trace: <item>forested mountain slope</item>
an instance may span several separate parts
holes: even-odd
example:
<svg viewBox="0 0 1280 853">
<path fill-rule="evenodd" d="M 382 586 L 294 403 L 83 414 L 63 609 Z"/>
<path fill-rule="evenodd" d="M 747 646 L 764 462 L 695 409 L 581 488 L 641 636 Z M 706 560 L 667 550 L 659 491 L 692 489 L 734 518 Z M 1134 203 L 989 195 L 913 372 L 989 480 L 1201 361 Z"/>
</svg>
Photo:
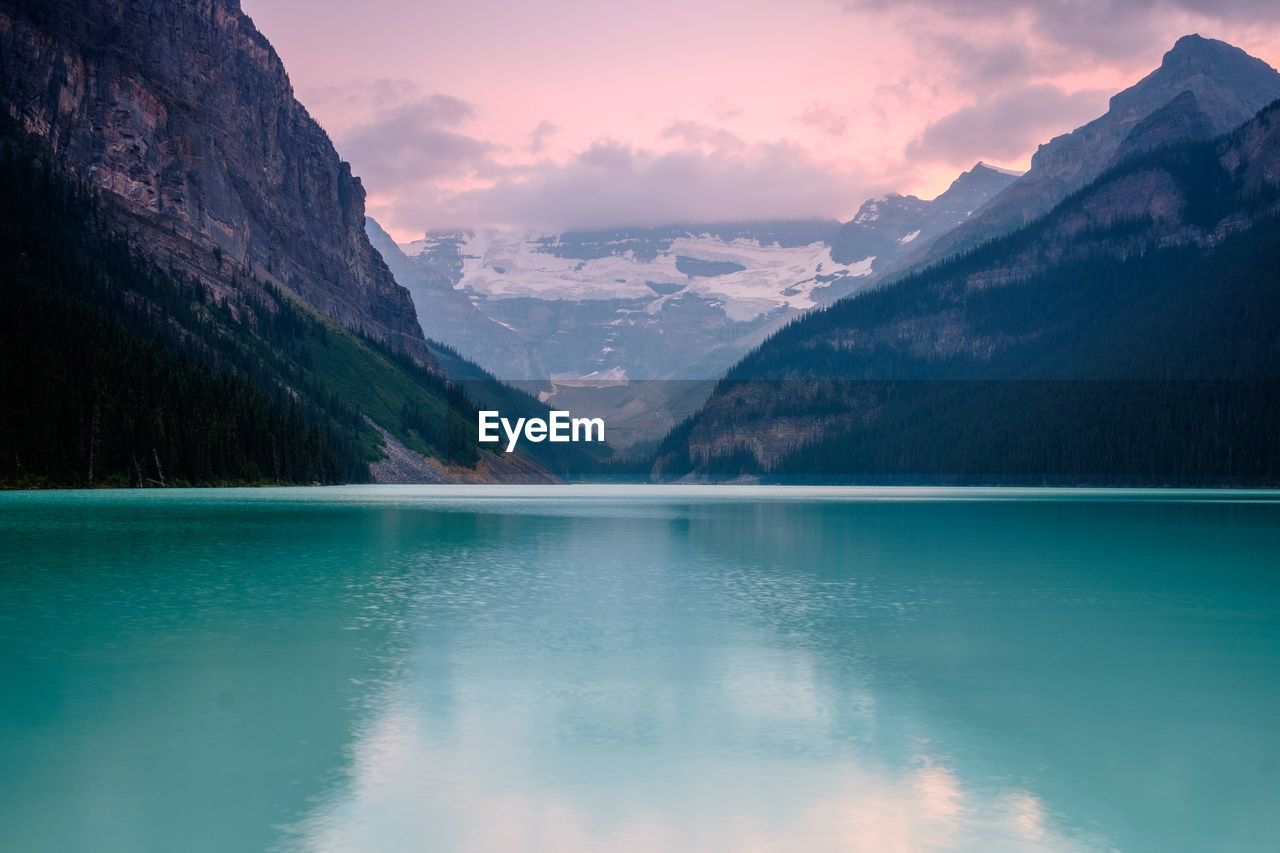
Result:
<svg viewBox="0 0 1280 853">
<path fill-rule="evenodd" d="M 837 303 L 780 331 L 730 372 L 701 413 L 669 437 L 654 470 L 662 478 L 694 473 L 1012 481 L 1207 483 L 1280 482 L 1280 397 L 1280 218 L 1280 108 L 1275 103 L 1233 132 L 1208 142 L 1188 143 L 1132 155 L 1033 224 L 887 287 Z"/>
</svg>

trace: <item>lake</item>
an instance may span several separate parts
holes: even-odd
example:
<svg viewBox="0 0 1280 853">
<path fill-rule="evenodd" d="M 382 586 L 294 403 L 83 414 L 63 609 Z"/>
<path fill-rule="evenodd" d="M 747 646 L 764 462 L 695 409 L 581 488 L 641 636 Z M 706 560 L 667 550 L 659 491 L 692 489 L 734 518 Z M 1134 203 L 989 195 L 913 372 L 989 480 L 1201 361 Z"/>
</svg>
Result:
<svg viewBox="0 0 1280 853">
<path fill-rule="evenodd" d="M 1263 492 L 615 487 L 345 487 L 341 488 L 0 493 L 0 849 L 12 851 L 808 850 L 1143 851 L 1263 850 L 1280 846 L 1280 494 Z"/>
</svg>

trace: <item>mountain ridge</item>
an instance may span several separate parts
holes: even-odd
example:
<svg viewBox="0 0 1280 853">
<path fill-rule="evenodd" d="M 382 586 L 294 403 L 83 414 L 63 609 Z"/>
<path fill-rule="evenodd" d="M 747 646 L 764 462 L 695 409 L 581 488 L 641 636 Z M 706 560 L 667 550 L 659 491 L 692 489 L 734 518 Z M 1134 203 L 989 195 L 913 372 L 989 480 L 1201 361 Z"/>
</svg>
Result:
<svg viewBox="0 0 1280 853">
<path fill-rule="evenodd" d="M 1029 171 L 988 202 L 968 220 L 906 260 L 897 271 L 921 269 L 948 256 L 1024 226 L 1097 177 L 1115 161 L 1128 136 L 1147 119 L 1189 91 L 1208 136 L 1191 121 L 1186 129 L 1208 139 L 1237 127 L 1280 96 L 1280 72 L 1231 44 L 1193 34 L 1180 37 L 1164 56 L 1159 67 L 1110 99 L 1107 113 L 1041 145 L 1033 156 Z"/>
</svg>

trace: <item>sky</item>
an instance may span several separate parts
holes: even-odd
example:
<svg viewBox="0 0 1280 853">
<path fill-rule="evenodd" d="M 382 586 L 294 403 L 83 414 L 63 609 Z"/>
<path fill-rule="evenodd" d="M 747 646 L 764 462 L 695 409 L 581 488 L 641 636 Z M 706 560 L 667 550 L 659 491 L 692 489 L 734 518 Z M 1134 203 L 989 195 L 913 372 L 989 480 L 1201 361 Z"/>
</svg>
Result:
<svg viewBox="0 0 1280 853">
<path fill-rule="evenodd" d="M 1193 32 L 1231 42 L 1275 66 L 1280 65 L 1280 3 L 1267 0 L 545 0 L 362 0 L 241 0 L 242 6 L 281 55 L 297 96 L 328 133 L 367 189 L 367 210 L 400 242 L 416 239 L 429 229 L 507 227 L 544 231 L 780 218 L 850 218 L 866 198 L 897 191 L 932 198 L 977 161 L 1024 170 L 1038 145 L 1105 112 L 1109 97 L 1154 70 L 1178 36 Z"/>
</svg>

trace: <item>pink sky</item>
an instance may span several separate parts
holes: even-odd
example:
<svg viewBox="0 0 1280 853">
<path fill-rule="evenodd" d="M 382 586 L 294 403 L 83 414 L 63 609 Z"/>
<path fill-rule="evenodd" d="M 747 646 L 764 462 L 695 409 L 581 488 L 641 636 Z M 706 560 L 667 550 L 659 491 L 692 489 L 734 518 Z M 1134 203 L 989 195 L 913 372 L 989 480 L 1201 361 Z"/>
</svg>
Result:
<svg viewBox="0 0 1280 853">
<path fill-rule="evenodd" d="M 1105 112 L 1108 97 L 1154 69 L 1177 37 L 1190 31 L 1232 42 L 1275 66 L 1280 56 L 1280 4 L 1255 0 L 792 0 L 649 0 L 637 4 L 592 0 L 425 2 L 387 0 L 242 0 L 242 6 L 281 54 L 299 98 L 327 130 L 368 190 L 368 211 L 402 242 L 433 228 L 503 225 L 548 230 L 759 218 L 849 217 L 868 196 L 896 190 L 931 197 L 978 160 L 1025 169 L 1037 144 Z"/>
</svg>

